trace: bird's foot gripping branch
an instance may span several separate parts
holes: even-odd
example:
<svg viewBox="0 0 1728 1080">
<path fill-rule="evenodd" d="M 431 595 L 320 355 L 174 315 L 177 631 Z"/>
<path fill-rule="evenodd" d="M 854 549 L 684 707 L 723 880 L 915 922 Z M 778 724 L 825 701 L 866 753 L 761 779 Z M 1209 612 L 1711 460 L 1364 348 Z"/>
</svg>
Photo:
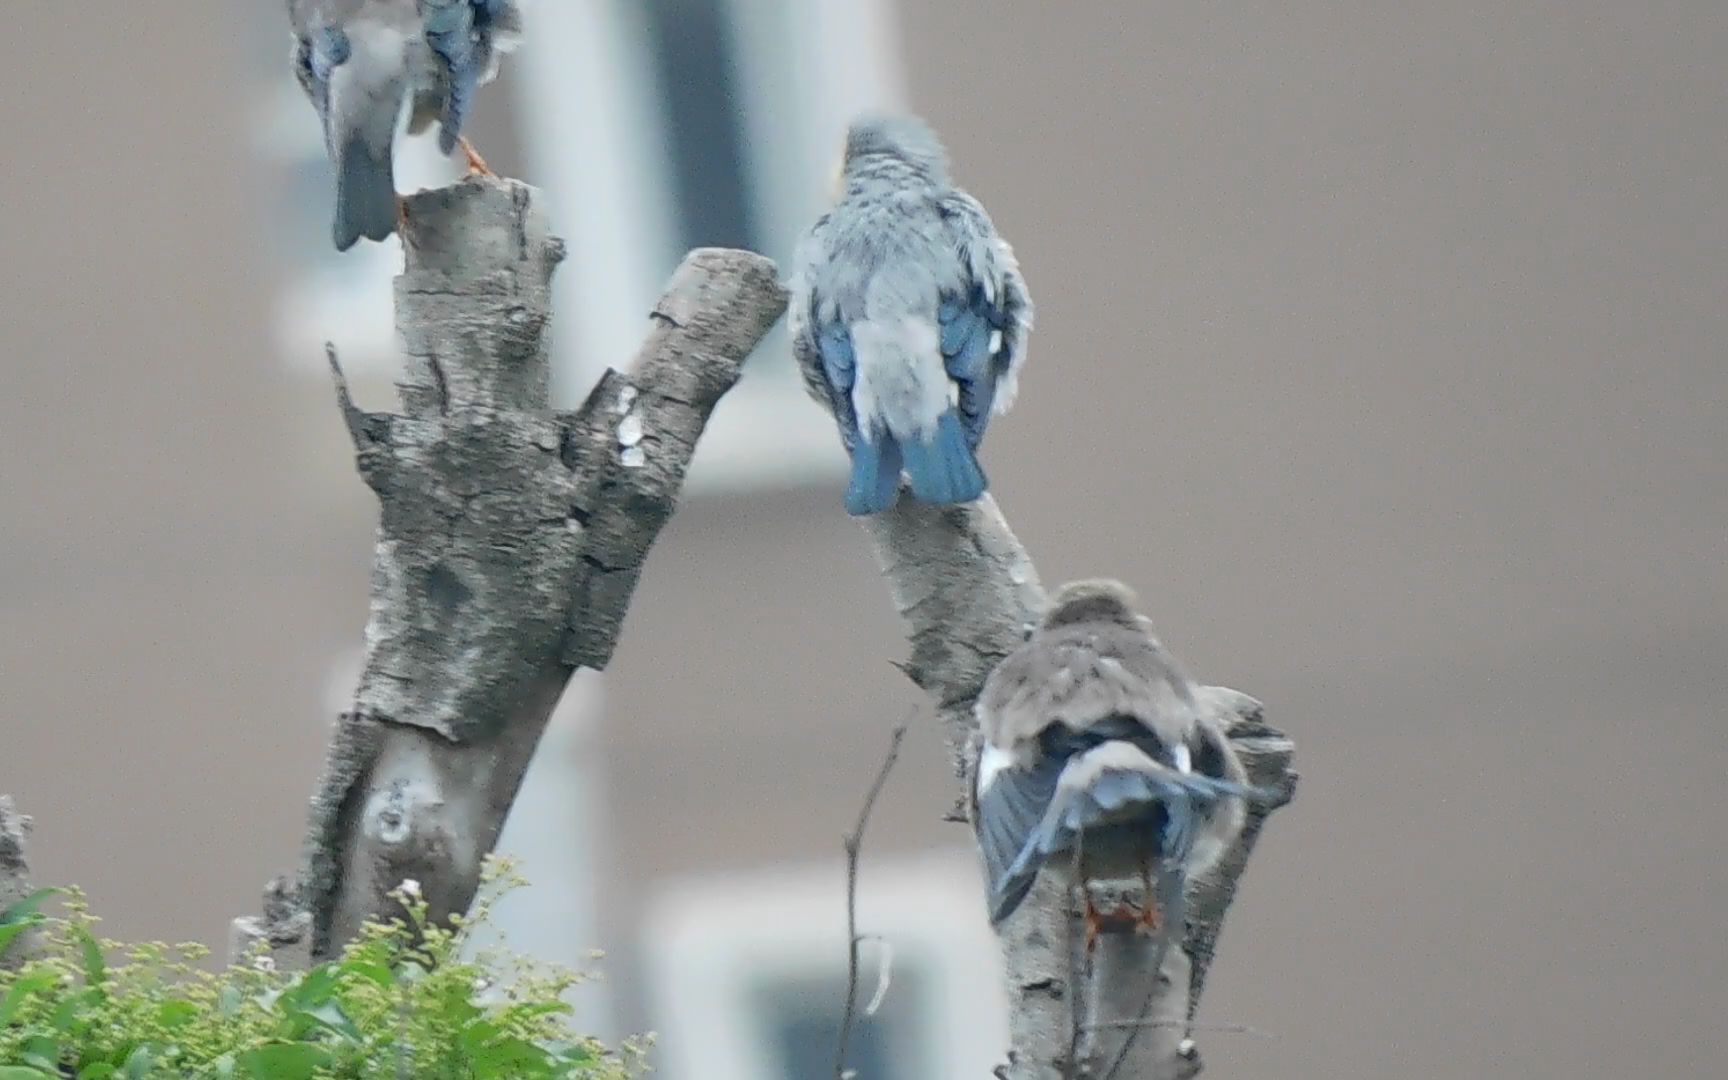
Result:
<svg viewBox="0 0 1728 1080">
<path fill-rule="evenodd" d="M 1012 843 L 1011 812 L 972 810 L 988 869 L 997 863 L 998 930 L 1004 953 L 1011 1011 L 1009 1060 L 996 1074 L 1009 1080 L 1066 1080 L 1073 1077 L 1173 1080 L 1200 1072 L 1192 1025 L 1226 912 L 1268 814 L 1291 799 L 1295 786 L 1290 739 L 1264 722 L 1259 702 L 1234 690 L 1190 683 L 1172 668 L 1173 676 L 1132 680 L 1136 688 L 1162 687 L 1180 708 L 1137 695 L 1155 716 L 1182 714 L 1192 719 L 1181 731 L 1145 731 L 1155 760 L 1122 750 L 1122 740 L 1101 737 L 1049 770 L 1050 796 L 1097 801 L 1106 768 L 1084 776 L 1085 766 L 1124 760 L 1119 781 L 1143 795 L 1158 785 L 1183 782 L 1182 760 L 1164 754 L 1181 745 L 1212 805 L 1220 794 L 1248 795 L 1222 823 L 1215 812 L 1201 810 L 1196 832 L 1223 843 L 1157 903 L 1168 922 L 1162 934 L 1104 933 L 1089 951 L 1085 916 L 1091 894 L 1054 874 L 1017 862 L 1028 843 Z M 964 507 L 935 507 L 904 498 L 889 511 L 862 519 L 912 645 L 908 674 L 935 701 L 962 784 L 986 788 L 984 770 L 999 781 L 1013 756 L 1012 720 L 1038 697 L 1010 684 L 1069 645 L 1089 663 L 1102 659 L 1087 643 L 1057 640 L 1073 633 L 1072 613 L 1103 615 L 1130 652 L 1168 659 L 1124 605 L 1087 608 L 1087 589 L 1062 591 L 1056 604 L 1047 603 L 1033 564 L 989 495 Z M 1145 893 L 1133 890 L 1098 902 L 1106 910 L 1125 899 L 1141 912 L 1153 907 Z M 1052 828 L 1046 846 L 1063 860 L 1077 853 Z M 1230 764 L 1206 766 L 1203 759 L 1218 739 Z M 1038 853 L 1043 817 L 1034 813 L 1030 848 Z M 1063 664 L 1055 664 L 1039 682 L 1046 697 Z M 1087 759 L 1086 749 L 1097 749 L 1109 762 Z"/>
</svg>

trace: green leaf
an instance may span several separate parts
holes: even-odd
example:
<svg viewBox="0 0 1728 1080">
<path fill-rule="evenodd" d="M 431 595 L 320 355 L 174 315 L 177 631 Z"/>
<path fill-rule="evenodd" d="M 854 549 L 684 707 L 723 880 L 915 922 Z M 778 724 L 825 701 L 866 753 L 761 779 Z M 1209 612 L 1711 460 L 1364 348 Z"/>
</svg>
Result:
<svg viewBox="0 0 1728 1080">
<path fill-rule="evenodd" d="M 107 1062 L 97 1062 L 80 1069 L 77 1074 L 77 1080 L 107 1080 L 117 1072 L 117 1068 L 114 1064 Z"/>
<path fill-rule="evenodd" d="M 5 1065 L 0 1067 L 0 1080 L 44 1080 L 55 1075 L 32 1067 Z"/>
<path fill-rule="evenodd" d="M 231 1080 L 236 1076 L 235 1057 L 233 1053 L 225 1053 L 196 1075 L 199 1080 Z"/>
<path fill-rule="evenodd" d="M 126 1080 L 146 1080 L 153 1064 L 158 1047 L 147 1042 L 136 1047 L 127 1058 L 124 1064 L 122 1074 Z"/>
<path fill-rule="evenodd" d="M 240 1055 L 236 1062 L 246 1075 L 257 1080 L 311 1080 L 318 1068 L 330 1063 L 331 1055 L 321 1047 L 306 1043 L 277 1042 L 264 1045 Z"/>
<path fill-rule="evenodd" d="M 64 1034 L 70 1032 L 79 1013 L 102 1000 L 106 994 L 100 988 L 86 987 L 68 996 L 55 1010 L 50 1020 L 51 1028 Z"/>
<path fill-rule="evenodd" d="M 600 1056 L 591 1045 L 584 1043 L 578 1043 L 561 1046 L 558 1050 L 557 1059 L 561 1064 L 570 1065 L 588 1065 L 596 1063 L 600 1060 Z"/>
<path fill-rule="evenodd" d="M 459 1036 L 459 1042 L 465 1050 L 472 1051 L 498 1036 L 502 1029 L 490 1020 L 478 1019 L 463 1026 Z"/>
<path fill-rule="evenodd" d="M 232 985 L 224 985 L 218 995 L 217 1006 L 219 1014 L 225 1017 L 233 1016 L 239 1011 L 244 1001 L 244 995 L 240 989 Z"/>
<path fill-rule="evenodd" d="M 189 1001 L 173 999 L 163 1002 L 157 1011 L 157 1020 L 163 1026 L 170 1029 L 177 1027 L 198 1015 L 200 1009 Z"/>
<path fill-rule="evenodd" d="M 58 1075 L 61 1050 L 59 1041 L 46 1035 L 35 1035 L 25 1039 L 19 1054 L 23 1061 L 53 1075 Z"/>
<path fill-rule="evenodd" d="M 19 977 L 8 990 L 4 998 L 0 998 L 0 1029 L 8 1025 L 26 998 L 37 991 L 59 983 L 59 974 L 52 970 L 41 969 Z"/>
<path fill-rule="evenodd" d="M 516 1080 L 520 1078 L 546 1076 L 550 1075 L 550 1055 L 542 1048 L 526 1040 L 511 1036 L 495 1040 L 469 1052 L 474 1076 L 483 1080 Z"/>
<path fill-rule="evenodd" d="M 335 964 L 325 963 L 306 972 L 282 991 L 278 1006 L 305 1008 L 329 1000 L 334 993 L 340 978 L 340 973 Z"/>
<path fill-rule="evenodd" d="M 35 914 L 42 903 L 49 897 L 65 891 L 55 887 L 44 887 L 15 902 L 0 913 L 0 926 L 6 926 L 23 920 Z"/>
<path fill-rule="evenodd" d="M 14 938 L 18 937 L 32 928 L 46 922 L 46 917 L 39 914 L 30 914 L 17 921 L 0 924 L 0 951 L 4 951 Z"/>
<path fill-rule="evenodd" d="M 363 1042 L 363 1037 L 353 1022 L 335 1001 L 325 1001 L 315 1006 L 300 1011 L 300 1015 L 309 1019 L 324 1029 L 334 1032 L 349 1042 L 358 1043 Z"/>
<path fill-rule="evenodd" d="M 393 987 L 396 983 L 396 975 L 387 965 L 362 960 L 346 960 L 335 966 L 345 975 L 353 975 L 365 979 L 385 988 Z"/>
<path fill-rule="evenodd" d="M 571 1014 L 574 1010 L 568 1002 L 558 1000 L 546 1002 L 528 1002 L 506 1006 L 503 1011 L 512 1019 L 533 1019 L 549 1015 Z"/>
<path fill-rule="evenodd" d="M 98 987 L 106 982 L 107 970 L 102 947 L 90 933 L 82 927 L 72 927 L 72 934 L 79 942 L 87 984 Z"/>
</svg>

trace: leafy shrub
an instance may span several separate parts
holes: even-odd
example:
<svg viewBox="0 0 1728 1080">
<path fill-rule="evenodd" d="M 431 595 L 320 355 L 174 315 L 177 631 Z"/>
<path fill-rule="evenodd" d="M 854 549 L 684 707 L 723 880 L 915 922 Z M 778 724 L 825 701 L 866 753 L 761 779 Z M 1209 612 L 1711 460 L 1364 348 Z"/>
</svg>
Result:
<svg viewBox="0 0 1728 1080">
<path fill-rule="evenodd" d="M 197 945 L 124 944 L 98 938 L 82 896 L 74 890 L 43 890 L 0 912 L 0 950 L 34 929 L 41 935 L 33 956 L 16 971 L 0 971 L 0 1080 L 152 1080 L 171 1077 L 217 1080 L 333 1080 L 340 1077 L 439 1080 L 623 1080 L 642 1071 L 642 1047 L 630 1042 L 615 1053 L 568 1028 L 570 1008 L 560 997 L 580 976 L 509 954 L 484 952 L 471 961 L 460 957 L 466 927 L 479 925 L 498 896 L 521 881 L 502 866 L 492 867 L 469 919 L 448 929 L 432 923 L 413 882 L 395 894 L 404 916 L 387 923 L 369 923 L 338 958 L 299 973 L 277 972 L 264 951 L 217 973 L 196 966 L 207 952 Z M 39 909 L 55 893 L 63 894 L 64 915 L 50 918 Z"/>
</svg>

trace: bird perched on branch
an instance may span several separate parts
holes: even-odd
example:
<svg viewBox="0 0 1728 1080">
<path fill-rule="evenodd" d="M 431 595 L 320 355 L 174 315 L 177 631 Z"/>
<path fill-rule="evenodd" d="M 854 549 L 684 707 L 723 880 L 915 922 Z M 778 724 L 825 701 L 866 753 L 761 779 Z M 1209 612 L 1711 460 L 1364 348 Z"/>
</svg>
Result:
<svg viewBox="0 0 1728 1080">
<path fill-rule="evenodd" d="M 984 742 L 974 770 L 973 816 L 987 877 L 991 921 L 998 924 L 1017 910 L 1044 864 L 1076 869 L 1083 894 L 1088 881 L 1138 878 L 1146 887 L 1144 907 L 1109 914 L 1130 917 L 1135 928 L 1181 938 L 1184 881 L 1215 864 L 1245 820 L 1243 800 L 1263 795 L 1248 785 L 1241 762 L 1216 722 L 1198 710 L 1190 681 L 1152 633 L 1149 620 L 1136 613 L 1134 593 L 1116 581 L 1090 580 L 1068 584 L 1057 593 L 1040 626 L 989 674 L 976 706 Z M 1092 947 L 1106 917 L 1086 895 L 1086 947 Z"/>
<path fill-rule="evenodd" d="M 931 129 L 916 118 L 868 116 L 851 124 L 842 163 L 840 199 L 803 239 L 795 259 L 789 319 L 796 356 L 811 394 L 834 413 L 853 467 L 844 505 L 853 516 L 883 512 L 896 502 L 903 470 L 915 498 L 933 504 L 959 504 L 979 498 L 988 484 L 975 455 L 992 415 L 1007 411 L 1014 398 L 1032 321 L 1032 305 L 1014 255 L 979 202 L 950 182 L 946 150 Z"/>
<path fill-rule="evenodd" d="M 292 59 L 296 76 L 318 113 L 336 175 L 336 203 L 332 238 L 338 250 L 347 250 L 362 237 L 382 241 L 399 225 L 400 203 L 394 187 L 393 146 L 405 100 L 408 104 L 408 132 L 419 134 L 436 120 L 440 125 L 440 147 L 446 155 L 461 146 L 471 174 L 491 172 L 460 131 L 479 86 L 495 77 L 500 55 L 519 43 L 521 28 L 520 0 L 287 0 L 295 41 Z"/>
</svg>

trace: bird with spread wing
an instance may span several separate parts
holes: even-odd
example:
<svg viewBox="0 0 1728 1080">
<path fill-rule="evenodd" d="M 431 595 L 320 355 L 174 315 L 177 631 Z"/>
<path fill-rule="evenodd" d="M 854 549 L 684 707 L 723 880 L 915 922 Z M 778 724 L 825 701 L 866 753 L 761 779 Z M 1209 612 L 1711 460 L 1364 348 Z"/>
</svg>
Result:
<svg viewBox="0 0 1728 1080">
<path fill-rule="evenodd" d="M 1001 924 L 1020 906 L 1042 868 L 1071 869 L 1080 883 L 1138 879 L 1147 889 L 1140 911 L 1098 912 L 1087 893 L 1084 910 L 1088 952 L 1107 919 L 1128 917 L 1139 930 L 1181 938 L 1185 882 L 1215 864 L 1242 826 L 1245 801 L 1266 795 L 1250 786 L 1238 757 L 1216 722 L 1198 709 L 1191 682 L 1136 610 L 1134 594 L 1119 582 L 1090 579 L 1059 589 L 1040 625 L 990 673 L 975 707 L 984 740 L 973 773 L 973 817 L 986 871 L 990 920 Z"/>
</svg>

